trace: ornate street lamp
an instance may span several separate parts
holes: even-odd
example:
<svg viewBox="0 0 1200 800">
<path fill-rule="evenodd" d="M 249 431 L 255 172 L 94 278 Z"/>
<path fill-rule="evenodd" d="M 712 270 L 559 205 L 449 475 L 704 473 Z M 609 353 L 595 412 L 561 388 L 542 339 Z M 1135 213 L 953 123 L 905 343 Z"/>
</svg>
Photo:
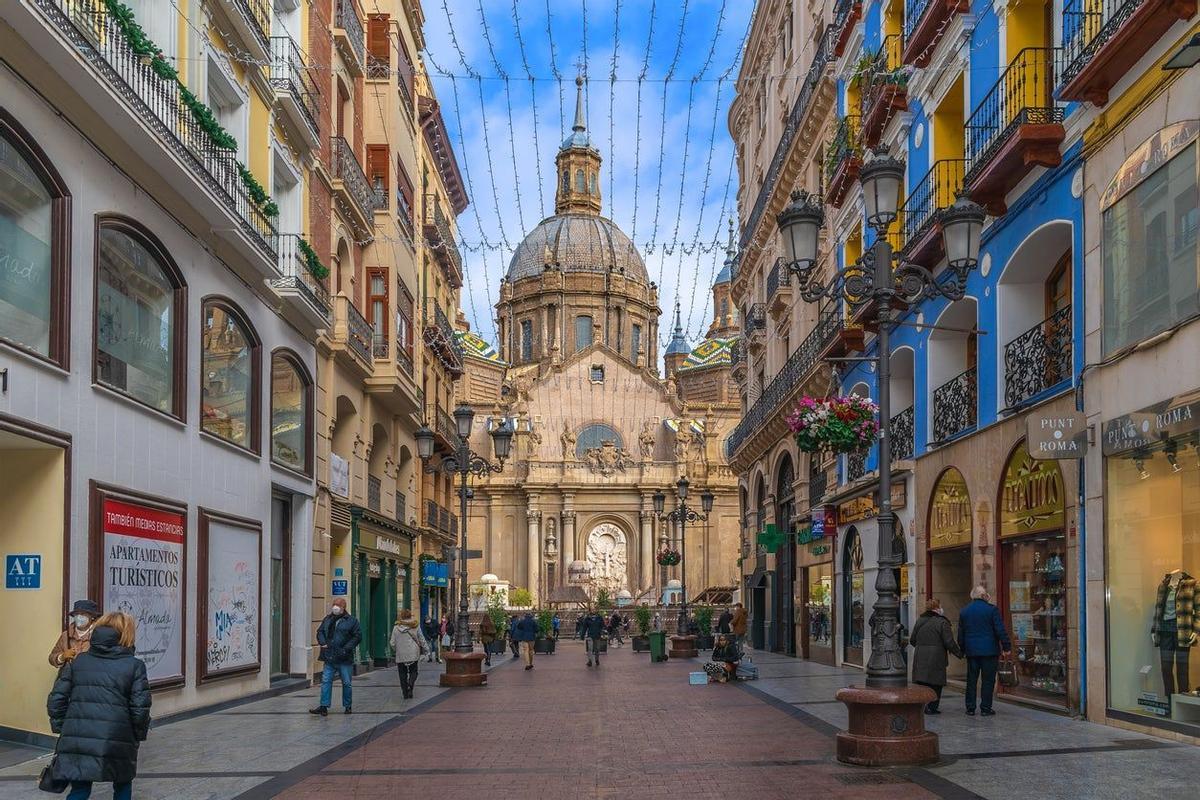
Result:
<svg viewBox="0 0 1200 800">
<path fill-rule="evenodd" d="M 838 760 L 873 765 L 922 763 L 937 759 L 937 737 L 923 728 L 923 705 L 934 698 L 928 689 L 907 685 L 907 667 L 899 638 L 900 609 L 896 570 L 903 566 L 892 545 L 895 516 L 891 507 L 890 336 L 894 302 L 914 303 L 926 298 L 943 297 L 955 302 L 964 296 L 968 274 L 977 264 L 985 212 L 963 195 L 939 216 L 949 268 L 939 275 L 894 253 L 886 233 L 896 219 L 905 164 L 879 151 L 863 165 L 860 175 L 867 223 L 876 231 L 875 243 L 857 262 L 845 266 L 824 282 L 813 278 L 817 255 L 817 232 L 824 213 L 808 193 L 793 194 L 793 201 L 777 218 L 789 269 L 796 275 L 799 293 L 806 301 L 839 300 L 847 304 L 874 303 L 877 325 L 877 357 L 858 359 L 877 362 L 880 425 L 878 507 L 879 566 L 875 586 L 878 595 L 870 618 L 872 650 L 866 669 L 866 688 L 851 687 L 838 691 L 838 699 L 850 706 L 850 731 L 838 734 Z"/>
<path fill-rule="evenodd" d="M 686 523 L 706 521 L 713 508 L 715 497 L 712 492 L 706 489 L 701 493 L 701 511 L 698 512 L 686 503 L 690 485 L 687 477 L 681 477 L 676 483 L 677 502 L 672 510 L 664 513 L 666 498 L 665 493 L 660 490 L 653 495 L 653 505 L 655 513 L 662 521 L 678 522 L 680 527 L 680 577 L 681 605 L 678 620 L 677 636 L 672 637 L 671 657 L 696 657 L 695 640 L 688 632 L 689 622 L 687 603 L 686 574 Z"/>
<path fill-rule="evenodd" d="M 484 654 L 474 654 L 469 625 L 469 611 L 467 581 L 467 502 L 470 491 L 468 484 L 470 476 L 481 477 L 494 472 L 500 472 L 511 451 L 513 431 L 507 420 L 495 420 L 490 431 L 496 463 L 469 449 L 469 439 L 475 413 L 473 408 L 463 403 L 453 413 L 458 442 L 455 452 L 442 458 L 440 462 L 430 463 L 434 455 L 434 432 L 426 425 L 422 425 L 414 434 L 417 443 L 418 455 L 425 464 L 425 471 L 431 473 L 440 472 L 460 478 L 459 498 L 460 502 L 459 528 L 460 540 L 456 556 L 457 564 L 459 607 L 455 629 L 454 653 L 446 653 L 446 671 L 441 678 L 441 686 L 461 686 L 482 685 L 484 679 L 480 665 Z"/>
</svg>

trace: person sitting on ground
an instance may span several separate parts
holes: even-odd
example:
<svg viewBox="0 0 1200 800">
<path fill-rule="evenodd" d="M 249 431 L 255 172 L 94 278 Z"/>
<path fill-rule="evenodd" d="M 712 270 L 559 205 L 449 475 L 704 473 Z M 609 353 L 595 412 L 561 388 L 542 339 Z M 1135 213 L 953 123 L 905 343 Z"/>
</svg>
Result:
<svg viewBox="0 0 1200 800">
<path fill-rule="evenodd" d="M 711 679 L 719 683 L 727 682 L 736 678 L 737 665 L 741 658 L 740 652 L 736 641 L 729 636 L 723 634 L 718 636 L 712 652 L 712 661 L 705 665 L 705 670 Z"/>
</svg>

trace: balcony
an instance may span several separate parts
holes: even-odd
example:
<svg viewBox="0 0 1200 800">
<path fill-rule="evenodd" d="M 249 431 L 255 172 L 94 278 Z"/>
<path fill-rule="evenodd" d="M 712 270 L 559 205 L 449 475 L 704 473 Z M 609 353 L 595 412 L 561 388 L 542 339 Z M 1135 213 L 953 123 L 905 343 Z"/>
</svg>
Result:
<svg viewBox="0 0 1200 800">
<path fill-rule="evenodd" d="M 334 333 L 333 340 L 345 352 L 357 359 L 357 365 L 368 375 L 372 361 L 372 346 L 374 335 L 372 326 L 362 315 L 347 296 L 339 294 L 335 299 Z"/>
<path fill-rule="evenodd" d="M 389 338 L 386 334 L 375 332 L 372 338 L 372 357 L 377 360 L 387 360 L 389 357 Z"/>
<path fill-rule="evenodd" d="M 867 451 L 857 451 L 846 455 L 846 483 L 851 483 L 860 479 L 866 474 Z"/>
<path fill-rule="evenodd" d="M 438 513 L 439 506 L 434 500 L 426 500 L 424 522 L 427 528 L 437 529 L 439 516 Z"/>
<path fill-rule="evenodd" d="M 450 452 L 455 452 L 459 447 L 461 440 L 457 433 L 457 429 L 453 417 L 443 409 L 437 408 L 435 416 L 434 434 L 438 442 Z"/>
<path fill-rule="evenodd" d="M 434 305 L 431 309 L 427 309 L 423 335 L 424 343 L 432 352 L 438 361 L 455 379 L 463 374 L 463 356 L 461 347 L 446 316 L 438 306 Z"/>
<path fill-rule="evenodd" d="M 1072 353 L 1071 306 L 1066 306 L 1005 345 L 1004 361 L 1005 367 L 1005 406 L 1014 409 L 1030 399 L 1070 378 L 1072 373 Z"/>
<path fill-rule="evenodd" d="M 746 316 L 744 325 L 745 337 L 748 347 L 753 351 L 760 351 L 766 345 L 766 303 L 755 303 L 750 308 Z"/>
<path fill-rule="evenodd" d="M 968 13 L 970 9 L 970 0 L 907 0 L 905 9 L 904 42 L 902 57 L 903 63 L 921 68 L 928 66 L 935 48 L 955 15 Z"/>
<path fill-rule="evenodd" d="M 832 54 L 834 59 L 839 58 L 843 55 L 848 44 L 856 24 L 862 16 L 862 0 L 838 0 L 835 6 L 833 27 L 837 32 L 832 45 Z"/>
<path fill-rule="evenodd" d="M 891 456 L 893 462 L 906 460 L 910 460 L 914 457 L 915 429 L 915 409 L 911 405 L 909 408 L 891 417 L 890 423 L 891 435 Z"/>
<path fill-rule="evenodd" d="M 842 329 L 842 321 L 838 312 L 826 312 L 821 314 L 815 327 L 796 350 L 789 357 L 782 369 L 773 378 L 727 439 L 727 455 L 731 459 L 740 451 L 750 438 L 760 433 L 773 444 L 787 432 L 781 413 L 787 403 L 796 397 L 810 377 L 820 365 L 822 356 L 827 350 L 830 342 L 838 336 Z"/>
<path fill-rule="evenodd" d="M 972 367 L 936 388 L 933 393 L 933 436 L 936 443 L 944 442 L 977 425 L 977 369 Z"/>
<path fill-rule="evenodd" d="M 859 142 L 861 131 L 861 117 L 856 114 L 851 114 L 839 120 L 834 136 L 829 146 L 825 168 L 826 180 L 825 200 L 832 206 L 840 208 L 852 185 L 857 179 L 862 166 L 862 150 Z"/>
<path fill-rule="evenodd" d="M 901 60 L 901 40 L 899 35 L 893 34 L 884 38 L 878 50 L 872 55 L 870 65 L 860 78 L 862 103 L 861 114 L 863 146 L 873 148 L 877 146 L 887 125 L 896 114 L 907 109 L 907 75 Z"/>
<path fill-rule="evenodd" d="M 270 280 L 270 285 L 280 297 L 295 301 L 291 304 L 299 311 L 306 322 L 315 328 L 328 328 L 331 318 L 331 298 L 326 288 L 310 271 L 299 246 L 300 236 L 296 234 L 281 234 L 278 238 L 278 262 L 280 276 Z"/>
<path fill-rule="evenodd" d="M 432 195 L 425 195 L 423 226 L 426 243 L 434 252 L 435 257 L 441 265 L 447 280 L 455 289 L 462 286 L 463 273 L 462 258 L 449 222 L 440 205 Z"/>
<path fill-rule="evenodd" d="M 810 471 L 808 489 L 809 508 L 814 510 L 820 505 L 828 490 L 829 478 L 828 471 L 822 467 L 814 470 Z M 813 454 L 809 457 L 816 460 L 821 458 L 821 454 Z"/>
<path fill-rule="evenodd" d="M 272 10 L 271 0 L 220 0 L 219 5 L 224 9 L 233 29 L 245 45 L 248 53 L 254 60 L 265 61 L 270 53 L 270 37 Z"/>
<path fill-rule="evenodd" d="M 747 363 L 744 339 L 739 337 L 730 348 L 731 370 L 731 375 L 735 382 L 740 385 L 744 382 L 747 370 Z"/>
<path fill-rule="evenodd" d="M 1051 93 L 1060 50 L 1048 48 L 1026 48 L 1020 51 L 970 117 L 965 128 L 967 157 L 971 167 L 964 179 L 964 185 L 974 201 L 984 206 L 990 215 L 999 216 L 1006 212 L 1005 196 L 1036 166 L 1051 168 L 1061 164 L 1060 144 L 1065 138 L 1062 109 L 1056 107 Z"/>
<path fill-rule="evenodd" d="M 767 293 L 769 301 L 769 311 L 774 315 L 779 316 L 791 306 L 792 298 L 792 283 L 791 274 L 781 259 L 776 261 L 768 275 L 767 286 Z"/>
<path fill-rule="evenodd" d="M 1059 79 L 1057 97 L 1061 100 L 1087 101 L 1099 106 L 1107 104 L 1109 91 L 1148 51 L 1176 21 L 1189 19 L 1197 13 L 1197 0 L 1068 0 L 1063 11 L 1064 68 Z"/>
<path fill-rule="evenodd" d="M 370 235 L 374 224 L 373 216 L 378 200 L 377 193 L 370 185 L 350 144 L 343 137 L 331 137 L 331 163 L 334 191 L 340 205 L 348 209 L 351 223 L 363 235 Z"/>
<path fill-rule="evenodd" d="M 373 475 L 369 475 L 367 489 L 367 506 L 369 510 L 377 513 L 381 513 L 382 486 L 382 482 L 380 478 Z"/>
<path fill-rule="evenodd" d="M 405 343 L 398 338 L 394 340 L 395 356 L 395 360 L 397 367 L 401 372 L 410 376 L 414 375 L 414 364 L 412 356 Z"/>
<path fill-rule="evenodd" d="M 940 223 L 942 212 L 953 204 L 962 186 L 967 164 L 966 159 L 944 159 L 936 162 L 914 187 L 904 204 L 902 236 L 904 254 L 909 260 L 932 269 L 941 259 L 944 254 Z"/>
<path fill-rule="evenodd" d="M 363 27 L 352 0 L 337 0 L 333 32 L 335 44 L 348 70 L 355 76 L 363 76 L 366 63 L 365 37 Z"/>
<path fill-rule="evenodd" d="M 296 130 L 301 132 L 305 143 L 313 150 L 320 145 L 318 121 L 319 90 L 301 53 L 295 42 L 289 36 L 271 37 L 271 54 L 270 83 L 275 92 L 276 104 L 289 119 Z"/>
</svg>

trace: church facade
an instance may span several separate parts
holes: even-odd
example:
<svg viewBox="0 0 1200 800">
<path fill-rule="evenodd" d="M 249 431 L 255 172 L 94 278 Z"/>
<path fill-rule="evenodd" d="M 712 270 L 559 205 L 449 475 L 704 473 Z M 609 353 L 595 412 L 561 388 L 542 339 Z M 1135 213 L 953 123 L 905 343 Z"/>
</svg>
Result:
<svg viewBox="0 0 1200 800">
<path fill-rule="evenodd" d="M 732 590 L 739 582 L 740 529 L 736 477 L 724 460 L 723 440 L 736 423 L 741 409 L 730 376 L 730 346 L 737 331 L 736 313 L 729 310 L 727 269 L 714 288 L 714 320 L 706 338 L 691 350 L 678 323 L 665 353 L 666 378 L 659 376 L 659 293 L 632 241 L 601 212 L 600 155 L 589 138 L 578 99 L 576 120 L 556 159 L 556 212 L 533 229 L 514 252 L 496 304 L 499 353 L 470 332 L 459 332 L 467 369 L 458 396 L 477 410 L 472 449 L 491 455 L 488 427 L 503 417 L 516 426 L 512 456 L 502 471 L 475 482 L 468 518 L 468 546 L 483 553 L 468 564 L 471 583 L 488 574 L 513 587 L 529 588 L 539 606 L 564 598 L 569 575 L 588 574 L 586 589 L 653 603 L 685 577 L 689 601 L 711 587 Z M 667 493 L 667 511 L 674 507 L 676 482 L 683 476 L 690 482 L 689 502 L 699 511 L 701 491 L 711 491 L 717 499 L 707 520 L 689 524 L 682 544 L 678 525 L 660 520 L 652 508 L 655 491 Z M 665 549 L 683 550 L 684 565 L 659 567 L 656 554 Z"/>
</svg>

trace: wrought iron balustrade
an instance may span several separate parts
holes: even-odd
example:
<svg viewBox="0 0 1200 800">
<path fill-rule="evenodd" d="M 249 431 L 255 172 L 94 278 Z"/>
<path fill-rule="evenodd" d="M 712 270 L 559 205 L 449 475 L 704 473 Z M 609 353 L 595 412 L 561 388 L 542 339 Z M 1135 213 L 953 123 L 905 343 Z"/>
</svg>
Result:
<svg viewBox="0 0 1200 800">
<path fill-rule="evenodd" d="M 852 157 L 861 157 L 862 151 L 859 139 L 861 127 L 861 116 L 857 114 L 848 114 L 839 119 L 827 151 L 825 169 L 826 181 L 831 180 L 839 167 Z"/>
<path fill-rule="evenodd" d="M 892 115 L 906 105 L 908 75 L 902 65 L 902 41 L 899 34 L 892 34 L 884 37 L 878 49 L 871 55 L 869 64 L 861 75 L 861 110 L 864 145 L 874 147 Z"/>
<path fill-rule="evenodd" d="M 790 287 L 791 283 L 791 273 L 781 260 L 777 260 L 768 275 L 767 286 L 767 296 L 773 298 L 781 287 Z"/>
<path fill-rule="evenodd" d="M 342 181 L 346 193 L 352 200 L 363 217 L 370 220 L 377 203 L 376 191 L 370 184 L 349 142 L 342 137 L 336 136 L 331 139 L 333 177 Z"/>
<path fill-rule="evenodd" d="M 904 27 L 903 34 L 906 41 L 910 38 L 916 29 L 924 15 L 935 2 L 939 2 L 942 0 L 906 0 L 904 16 Z"/>
<path fill-rule="evenodd" d="M 318 134 L 318 110 L 319 90 L 301 53 L 295 42 L 288 36 L 271 37 L 271 46 L 272 58 L 270 72 L 270 82 L 273 88 L 285 92 L 292 97 L 298 107 L 302 110 L 305 122 L 314 136 Z"/>
<path fill-rule="evenodd" d="M 374 336 L 373 327 L 345 295 L 338 295 L 338 316 L 344 316 L 347 329 L 346 343 L 350 349 L 368 363 L 372 361 L 372 344 Z"/>
<path fill-rule="evenodd" d="M 457 448 L 461 440 L 457 433 L 457 428 L 452 417 L 445 410 L 438 408 L 436 415 L 436 432 L 453 448 Z"/>
<path fill-rule="evenodd" d="M 1052 95 L 1057 67 L 1061 60 L 1061 51 L 1057 48 L 1023 48 L 1002 72 L 999 79 L 971 114 L 965 127 L 966 145 L 966 159 L 971 166 L 966 181 L 986 166 L 995 153 L 1021 125 L 1043 125 L 1063 122 L 1063 110 L 1055 105 Z"/>
<path fill-rule="evenodd" d="M 434 196 L 426 195 L 424 205 L 424 223 L 426 239 L 438 258 L 446 264 L 451 274 L 451 283 L 461 283 L 463 273 L 462 258 L 448 220 Z"/>
<path fill-rule="evenodd" d="M 364 29 L 351 0 L 337 0 L 335 18 L 335 26 L 345 31 L 347 38 L 359 64 L 366 63 Z"/>
<path fill-rule="evenodd" d="M 379 332 L 375 332 L 372 339 L 372 354 L 375 359 L 387 359 L 389 355 L 389 340 L 386 334 Z"/>
<path fill-rule="evenodd" d="M 414 365 L 411 353 L 409 353 L 405 342 L 399 338 L 395 338 L 395 360 L 398 367 L 404 372 L 409 375 L 413 375 L 414 371 Z"/>
<path fill-rule="evenodd" d="M 436 529 L 438 525 L 438 512 L 439 506 L 434 500 L 426 500 L 425 511 L 426 509 L 425 520 L 425 525 L 432 529 Z"/>
<path fill-rule="evenodd" d="M 227 0 L 226 4 L 233 7 L 232 13 L 236 14 L 240 18 L 243 25 L 248 28 L 258 45 L 264 51 L 268 50 L 271 25 L 272 9 L 270 0 Z"/>
<path fill-rule="evenodd" d="M 861 478 L 866 474 L 866 465 L 868 452 L 864 451 L 856 451 L 846 455 L 846 482 L 852 482 Z"/>
<path fill-rule="evenodd" d="M 829 478 L 828 470 L 819 467 L 818 469 L 810 471 L 808 489 L 809 509 L 815 509 L 821 502 L 828 490 Z M 820 458 L 820 454 L 811 454 L 810 458 L 816 460 Z"/>
<path fill-rule="evenodd" d="M 955 201 L 957 193 L 962 189 L 964 176 L 969 164 L 965 159 L 944 159 L 935 162 L 926 174 L 917 183 L 904 203 L 903 232 L 903 241 L 906 246 L 921 238 L 936 221 L 941 211 L 951 206 Z"/>
<path fill-rule="evenodd" d="M 915 409 L 911 405 L 909 408 L 891 417 L 891 453 L 893 461 L 908 460 L 913 458 L 915 450 Z"/>
<path fill-rule="evenodd" d="M 439 520 L 438 529 L 445 533 L 449 533 L 451 528 L 450 521 L 451 516 L 449 511 L 444 507 L 439 506 Z"/>
<path fill-rule="evenodd" d="M 277 238 L 278 263 L 280 275 L 271 280 L 271 286 L 280 289 L 296 289 L 328 319 L 331 311 L 332 303 L 328 290 L 309 270 L 303 255 L 300 251 L 299 244 L 300 236 L 296 234 L 280 234 Z"/>
<path fill-rule="evenodd" d="M 370 510 L 379 513 L 381 509 L 382 483 L 380 478 L 373 475 L 368 475 L 367 498 L 367 505 Z"/>
<path fill-rule="evenodd" d="M 976 425 L 978 400 L 977 381 L 977 368 L 971 367 L 935 389 L 933 395 L 933 433 L 935 442 L 942 442 Z"/>
<path fill-rule="evenodd" d="M 766 303 L 755 303 L 750 308 L 746 316 L 745 326 L 748 333 L 753 333 L 757 331 L 764 331 L 766 327 Z"/>
<path fill-rule="evenodd" d="M 373 80 L 385 80 L 389 78 L 391 74 L 390 64 L 387 58 L 382 58 L 372 53 L 366 54 L 366 78 Z"/>
<path fill-rule="evenodd" d="M 1099 52 L 1121 29 L 1148 0 L 1069 0 L 1064 4 L 1062 25 L 1063 65 L 1057 85 L 1065 86 L 1077 77 Z"/>
<path fill-rule="evenodd" d="M 1069 378 L 1071 374 L 1072 356 L 1071 306 L 1066 306 L 1005 345 L 1005 404 L 1009 409 Z"/>
</svg>

